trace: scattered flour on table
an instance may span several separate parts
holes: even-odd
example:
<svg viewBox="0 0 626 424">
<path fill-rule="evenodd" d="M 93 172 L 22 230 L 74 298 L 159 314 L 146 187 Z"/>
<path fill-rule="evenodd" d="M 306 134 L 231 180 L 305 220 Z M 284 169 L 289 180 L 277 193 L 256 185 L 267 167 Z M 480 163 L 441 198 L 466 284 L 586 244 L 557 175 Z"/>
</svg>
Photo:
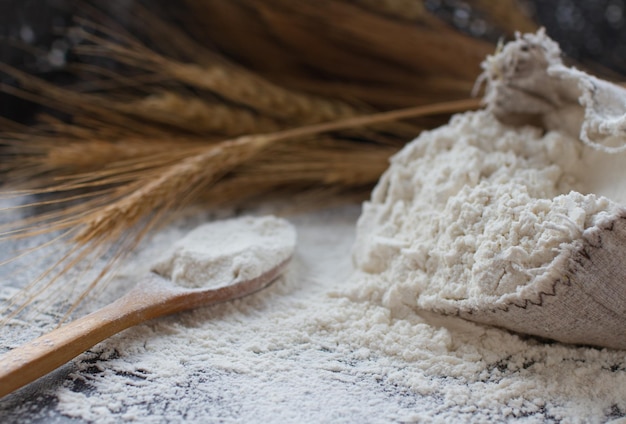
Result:
<svg viewBox="0 0 626 424">
<path fill-rule="evenodd" d="M 423 311 L 422 307 L 442 296 L 495 296 L 524 286 L 559 254 L 555 249 L 617 205 L 603 196 L 579 193 L 598 191 L 577 176 L 586 165 L 601 173 L 585 148 L 554 131 L 543 134 L 528 127 L 514 131 L 499 124 L 486 112 L 457 115 L 448 126 L 423 134 L 396 157 L 359 218 L 359 208 L 342 208 L 290 217 L 298 232 L 297 252 L 285 275 L 265 290 L 242 299 L 149 322 L 112 337 L 79 357 L 61 385 L 0 400 L 0 414 L 6 422 L 21 421 L 38 407 L 42 394 L 55 399 L 47 414 L 100 423 L 132 421 L 151 422 L 497 422 L 519 420 L 527 423 L 560 422 L 602 422 L 626 416 L 626 352 L 546 343 L 497 329 Z M 149 271 L 152 262 L 190 229 L 184 221 L 156 235 L 120 274 L 109 296 L 116 297 Z M 481 285 L 490 261 L 498 261 L 496 249 L 514 256 L 525 265 L 508 273 L 499 286 Z M 457 283 L 444 288 L 443 281 Z"/>
<path fill-rule="evenodd" d="M 58 387 L 44 391 L 57 399 L 54 413 L 90 422 L 398 422 L 495 422 L 519 418 L 526 422 L 601 422 L 624 415 L 626 408 L 626 356 L 624 352 L 541 343 L 533 339 L 526 340 L 505 331 L 455 319 L 412 313 L 401 317 L 373 296 L 345 296 L 368 282 L 353 272 L 350 257 L 359 209 L 346 208 L 289 218 L 298 230 L 297 254 L 285 276 L 264 291 L 240 300 L 165 318 L 136 327 L 105 341 L 77 359 L 73 373 Z M 172 228 L 156 236 L 117 280 L 122 290 L 146 272 L 153 258 L 189 229 Z M 0 403 L 0 415 L 23 422 L 21 412 L 37 407 L 38 396 Z M 377 290 L 370 281 L 369 291 Z"/>
</svg>

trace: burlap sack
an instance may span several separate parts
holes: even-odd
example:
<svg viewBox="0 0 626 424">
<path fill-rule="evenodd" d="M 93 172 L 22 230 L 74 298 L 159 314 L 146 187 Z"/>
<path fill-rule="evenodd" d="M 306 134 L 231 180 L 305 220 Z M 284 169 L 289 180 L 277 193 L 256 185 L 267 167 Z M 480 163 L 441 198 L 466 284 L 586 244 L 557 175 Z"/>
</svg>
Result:
<svg viewBox="0 0 626 424">
<path fill-rule="evenodd" d="M 569 248 L 562 252 L 554 266 L 562 269 L 562 276 L 549 282 L 535 282 L 546 287 L 538 296 L 528 299 L 521 295 L 514 298 L 509 297 L 500 302 L 468 305 L 463 302 L 458 302 L 459 316 L 476 322 L 498 326 L 519 332 L 552 339 L 567 343 L 584 344 L 615 348 L 626 349 L 626 260 L 623 253 L 626 249 L 626 211 L 584 231 L 581 240 L 574 240 Z"/>
<path fill-rule="evenodd" d="M 457 302 L 458 315 L 469 320 L 569 343 L 585 344 L 626 349 L 626 208 L 593 227 L 586 229 L 579 238 L 564 246 L 553 266 L 556 270 L 550 274 L 551 281 L 537 281 L 543 288 L 539 296 L 525 298 L 523 292 L 484 304 Z M 536 34 L 527 34 L 508 44 L 495 55 L 486 60 L 482 80 L 487 86 L 485 99 L 487 107 L 503 123 L 518 125 L 530 124 L 566 132 L 596 149 L 611 153 L 626 150 L 626 90 L 620 87 L 563 65 L 558 46 L 541 31 Z M 613 184 L 622 185 L 623 181 L 615 180 Z"/>
</svg>

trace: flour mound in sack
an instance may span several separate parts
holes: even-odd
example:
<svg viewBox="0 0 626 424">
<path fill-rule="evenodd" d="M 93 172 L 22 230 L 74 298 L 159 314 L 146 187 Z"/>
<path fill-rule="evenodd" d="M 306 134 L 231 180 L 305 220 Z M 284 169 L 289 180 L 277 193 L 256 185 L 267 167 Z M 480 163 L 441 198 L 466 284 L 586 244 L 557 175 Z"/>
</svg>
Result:
<svg viewBox="0 0 626 424">
<path fill-rule="evenodd" d="M 531 284 L 553 272 L 551 264 L 559 260 L 560 246 L 570 243 L 586 229 L 616 210 L 619 206 L 605 197 L 573 191 L 576 182 L 570 172 L 579 165 L 581 145 L 564 135 L 553 131 L 543 136 L 540 130 L 530 127 L 516 129 L 500 124 L 487 110 L 457 116 L 446 126 L 422 135 L 393 158 L 389 169 L 380 180 L 358 223 L 358 233 L 354 251 L 355 263 L 360 270 L 377 275 L 385 282 L 384 301 L 389 307 L 411 306 L 451 313 L 456 313 L 445 300 L 497 299 L 526 289 L 532 291 L 542 289 Z"/>
<path fill-rule="evenodd" d="M 485 63 L 487 82 L 487 109 L 455 116 L 449 124 L 420 136 L 392 158 L 390 166 L 378 183 L 358 222 L 356 243 L 353 252 L 355 265 L 368 281 L 351 295 L 372 299 L 388 307 L 398 317 L 424 309 L 562 341 L 626 348 L 626 333 L 615 336 L 613 328 L 623 328 L 626 323 L 620 300 L 626 296 L 620 282 L 626 278 L 626 270 L 613 259 L 626 253 L 614 251 L 626 236 L 626 212 L 619 203 L 625 196 L 618 183 L 624 178 L 626 157 L 618 147 L 604 147 L 605 140 L 620 142 L 622 127 L 619 123 L 610 128 L 621 104 L 616 98 L 626 99 L 626 91 L 561 64 L 558 47 L 542 33 L 521 36 Z M 610 270 L 603 276 L 595 276 L 598 262 Z M 604 335 L 598 328 L 607 328 Z"/>
</svg>

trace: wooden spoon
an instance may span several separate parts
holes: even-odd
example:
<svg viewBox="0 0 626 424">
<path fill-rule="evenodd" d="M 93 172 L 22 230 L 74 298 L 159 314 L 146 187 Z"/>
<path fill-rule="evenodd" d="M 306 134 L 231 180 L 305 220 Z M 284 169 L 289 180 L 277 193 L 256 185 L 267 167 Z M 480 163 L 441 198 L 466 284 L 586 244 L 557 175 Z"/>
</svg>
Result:
<svg viewBox="0 0 626 424">
<path fill-rule="evenodd" d="M 165 258 L 154 265 L 150 274 L 123 297 L 103 308 L 10 351 L 0 358 L 0 398 L 55 369 L 101 341 L 123 330 L 151 319 L 186 310 L 239 298 L 262 289 L 279 276 L 291 258 L 295 247 L 295 230 L 287 221 L 269 216 L 258 218 L 248 217 L 210 223 L 197 228 L 175 245 L 173 251 Z"/>
</svg>

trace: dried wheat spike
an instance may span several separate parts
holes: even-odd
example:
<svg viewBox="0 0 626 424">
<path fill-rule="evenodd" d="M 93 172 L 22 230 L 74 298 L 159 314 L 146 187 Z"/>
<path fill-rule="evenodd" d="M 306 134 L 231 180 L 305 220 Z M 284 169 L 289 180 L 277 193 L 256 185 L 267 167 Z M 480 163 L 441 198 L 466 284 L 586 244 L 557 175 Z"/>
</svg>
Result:
<svg viewBox="0 0 626 424">
<path fill-rule="evenodd" d="M 267 144 L 266 137 L 243 137 L 229 141 L 225 141 L 218 144 L 188 150 L 182 155 L 164 155 L 172 161 L 171 165 L 157 168 L 148 173 L 147 177 L 139 178 L 130 184 L 122 186 L 111 196 L 118 200 L 82 218 L 79 233 L 73 238 L 76 243 L 85 244 L 94 240 L 115 241 L 128 228 L 140 222 L 143 218 L 163 209 L 180 207 L 179 200 L 199 188 L 212 185 L 224 174 L 236 166 L 248 160 Z"/>
<path fill-rule="evenodd" d="M 310 124 L 348 117 L 359 114 L 359 109 L 343 101 L 316 96 L 284 88 L 244 69 L 224 60 L 210 64 L 187 63 L 168 58 L 144 47 L 135 44 L 125 45 L 83 32 L 82 37 L 95 43 L 91 46 L 82 46 L 76 49 L 79 54 L 96 56 L 100 55 L 110 57 L 122 63 L 145 70 L 156 70 L 186 85 L 215 93 L 233 102 L 248 106 L 262 114 L 289 122 L 301 124 Z"/>
<path fill-rule="evenodd" d="M 274 120 L 245 109 L 217 103 L 210 103 L 197 97 L 184 96 L 172 91 L 163 91 L 129 103 L 111 103 L 110 107 L 115 110 L 156 122 L 170 125 L 182 131 L 203 134 L 217 133 L 227 136 L 236 136 L 245 134 L 271 132 L 280 129 L 279 124 Z"/>
</svg>

